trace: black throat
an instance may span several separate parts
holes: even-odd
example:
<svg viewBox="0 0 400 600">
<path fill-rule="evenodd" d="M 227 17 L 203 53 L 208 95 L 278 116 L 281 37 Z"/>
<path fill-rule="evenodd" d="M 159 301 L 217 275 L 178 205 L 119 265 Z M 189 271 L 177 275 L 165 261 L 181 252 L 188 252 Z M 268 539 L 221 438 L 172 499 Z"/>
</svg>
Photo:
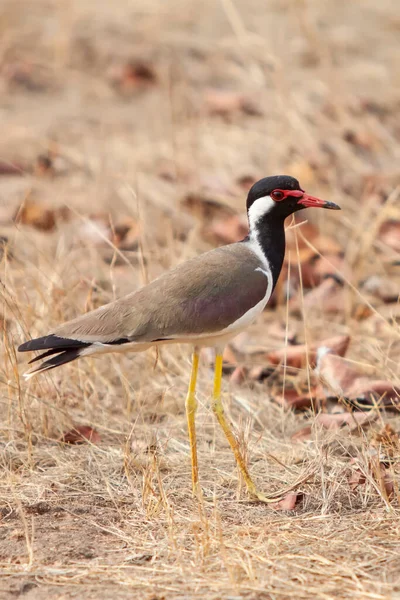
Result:
<svg viewBox="0 0 400 600">
<path fill-rule="evenodd" d="M 271 214 L 267 214 L 258 220 L 255 226 L 246 240 L 256 239 L 261 248 L 264 255 L 269 264 L 272 273 L 273 283 L 273 289 L 274 289 L 280 274 L 285 254 L 285 238 L 284 219 L 279 217 L 275 218 L 271 218 Z"/>
</svg>

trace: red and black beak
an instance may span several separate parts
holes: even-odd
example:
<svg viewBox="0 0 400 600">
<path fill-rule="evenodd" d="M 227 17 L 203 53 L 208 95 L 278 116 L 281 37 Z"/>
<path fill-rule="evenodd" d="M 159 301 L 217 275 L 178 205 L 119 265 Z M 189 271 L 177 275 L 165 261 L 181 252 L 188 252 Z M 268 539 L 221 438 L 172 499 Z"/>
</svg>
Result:
<svg viewBox="0 0 400 600">
<path fill-rule="evenodd" d="M 333 210 L 341 210 L 339 206 L 332 202 L 323 200 L 312 196 L 302 192 L 297 204 L 306 207 L 318 207 Z"/>
</svg>

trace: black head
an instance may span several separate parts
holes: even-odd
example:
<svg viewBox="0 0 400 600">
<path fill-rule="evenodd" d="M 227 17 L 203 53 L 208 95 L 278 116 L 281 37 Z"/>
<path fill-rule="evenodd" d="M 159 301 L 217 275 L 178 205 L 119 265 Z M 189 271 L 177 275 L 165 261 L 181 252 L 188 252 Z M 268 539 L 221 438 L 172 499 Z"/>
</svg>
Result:
<svg viewBox="0 0 400 600">
<path fill-rule="evenodd" d="M 336 204 L 318 199 L 305 193 L 301 188 L 299 182 L 294 178 L 289 176 L 281 175 L 264 178 L 255 183 L 249 191 L 247 199 L 247 209 L 251 226 L 260 219 L 268 216 L 268 219 L 276 219 L 283 220 L 291 214 L 307 207 L 318 207 L 337 210 L 340 208 Z"/>
</svg>

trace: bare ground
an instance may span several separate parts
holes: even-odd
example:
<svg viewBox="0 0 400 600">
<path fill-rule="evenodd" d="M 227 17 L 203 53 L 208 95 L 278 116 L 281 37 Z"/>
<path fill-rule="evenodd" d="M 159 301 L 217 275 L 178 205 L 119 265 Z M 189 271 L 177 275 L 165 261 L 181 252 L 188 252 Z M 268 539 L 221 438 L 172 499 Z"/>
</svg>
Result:
<svg viewBox="0 0 400 600">
<path fill-rule="evenodd" d="M 224 381 L 224 398 L 257 483 L 266 493 L 286 488 L 303 477 L 295 510 L 287 512 L 249 502 L 228 447 L 208 408 L 212 374 L 205 360 L 200 371 L 198 425 L 200 473 L 205 499 L 201 506 L 191 497 L 189 450 L 183 406 L 191 356 L 187 347 L 164 348 L 157 360 L 154 353 L 81 361 L 26 383 L 19 376 L 26 369 L 25 356 L 16 356 L 15 347 L 29 335 L 41 335 L 58 323 L 134 289 L 179 261 L 209 248 L 202 220 L 184 209 L 180 201 L 190 192 L 201 192 L 242 212 L 245 192 L 238 184 L 240 177 L 286 172 L 298 176 L 307 190 L 341 204 L 342 214 L 306 215 L 341 244 L 348 265 L 342 310 L 327 314 L 321 302 L 304 314 L 288 311 L 288 327 L 310 343 L 334 335 L 351 335 L 350 358 L 379 377 L 399 384 L 399 330 L 395 307 L 363 295 L 362 282 L 373 273 L 400 282 L 394 266 L 399 255 L 378 239 L 379 226 L 387 219 L 399 219 L 398 195 L 400 146 L 398 44 L 400 21 L 394 2 L 241 1 L 97 2 L 4 0 L 0 8 L 0 161 L 19 165 L 23 176 L 3 174 L 0 181 L 1 234 L 10 240 L 1 264 L 4 335 L 1 356 L 1 442 L 0 598 L 69 599 L 144 598 L 148 600 L 177 599 L 400 598 L 399 455 L 393 454 L 390 466 L 395 488 L 391 500 L 372 475 L 354 491 L 348 486 L 355 456 L 368 473 L 371 443 L 386 422 L 399 432 L 400 420 L 396 412 L 381 412 L 370 429 L 324 431 L 314 424 L 314 413 L 286 411 L 276 402 L 268 381 L 237 386 Z M 140 224 L 140 244 L 124 252 L 105 242 L 107 220 L 114 225 L 129 218 Z M 250 332 L 246 342 L 268 350 L 280 344 L 268 334 L 274 321 L 286 322 L 286 305 L 277 303 Z M 11 219 L 18 207 L 31 205 L 50 210 L 43 231 Z M 59 440 L 74 425 L 92 426 L 101 438 L 95 443 L 68 445 Z M 311 440 L 296 442 L 290 438 L 307 423 L 313 426 Z M 126 72 L 130 62 L 150 68 L 147 75 Z M 66 205 L 71 212 L 59 212 L 55 229 L 52 225 L 53 211 Z M 369 318 L 359 318 L 358 306 L 368 302 Z M 50 170 L 37 160 L 40 155 L 52 157 Z M 242 359 L 252 366 L 252 353 Z"/>
</svg>

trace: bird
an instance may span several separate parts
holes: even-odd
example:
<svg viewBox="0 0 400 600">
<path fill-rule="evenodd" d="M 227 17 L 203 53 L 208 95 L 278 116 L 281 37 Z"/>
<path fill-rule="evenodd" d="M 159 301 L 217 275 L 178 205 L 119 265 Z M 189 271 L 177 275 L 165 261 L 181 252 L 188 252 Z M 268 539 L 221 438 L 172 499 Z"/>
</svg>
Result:
<svg viewBox="0 0 400 600">
<path fill-rule="evenodd" d="M 276 497 L 267 496 L 257 488 L 249 472 L 237 439 L 225 414 L 221 398 L 221 385 L 224 348 L 231 339 L 250 325 L 264 311 L 278 280 L 285 255 L 285 218 L 309 206 L 340 211 L 339 205 L 307 194 L 294 177 L 283 175 L 263 177 L 250 188 L 247 198 L 248 235 L 240 241 L 215 248 L 179 264 L 140 289 L 56 327 L 47 335 L 24 342 L 18 348 L 19 352 L 45 351 L 28 363 L 46 359 L 24 375 L 26 379 L 85 356 L 113 352 L 141 352 L 153 346 L 175 343 L 191 344 L 192 350 L 192 365 L 185 405 L 191 457 L 192 491 L 198 495 L 200 490 L 195 421 L 197 407 L 196 388 L 200 349 L 212 346 L 215 350 L 214 380 L 211 406 L 231 448 L 252 499 L 267 503 L 277 501 Z"/>
</svg>

